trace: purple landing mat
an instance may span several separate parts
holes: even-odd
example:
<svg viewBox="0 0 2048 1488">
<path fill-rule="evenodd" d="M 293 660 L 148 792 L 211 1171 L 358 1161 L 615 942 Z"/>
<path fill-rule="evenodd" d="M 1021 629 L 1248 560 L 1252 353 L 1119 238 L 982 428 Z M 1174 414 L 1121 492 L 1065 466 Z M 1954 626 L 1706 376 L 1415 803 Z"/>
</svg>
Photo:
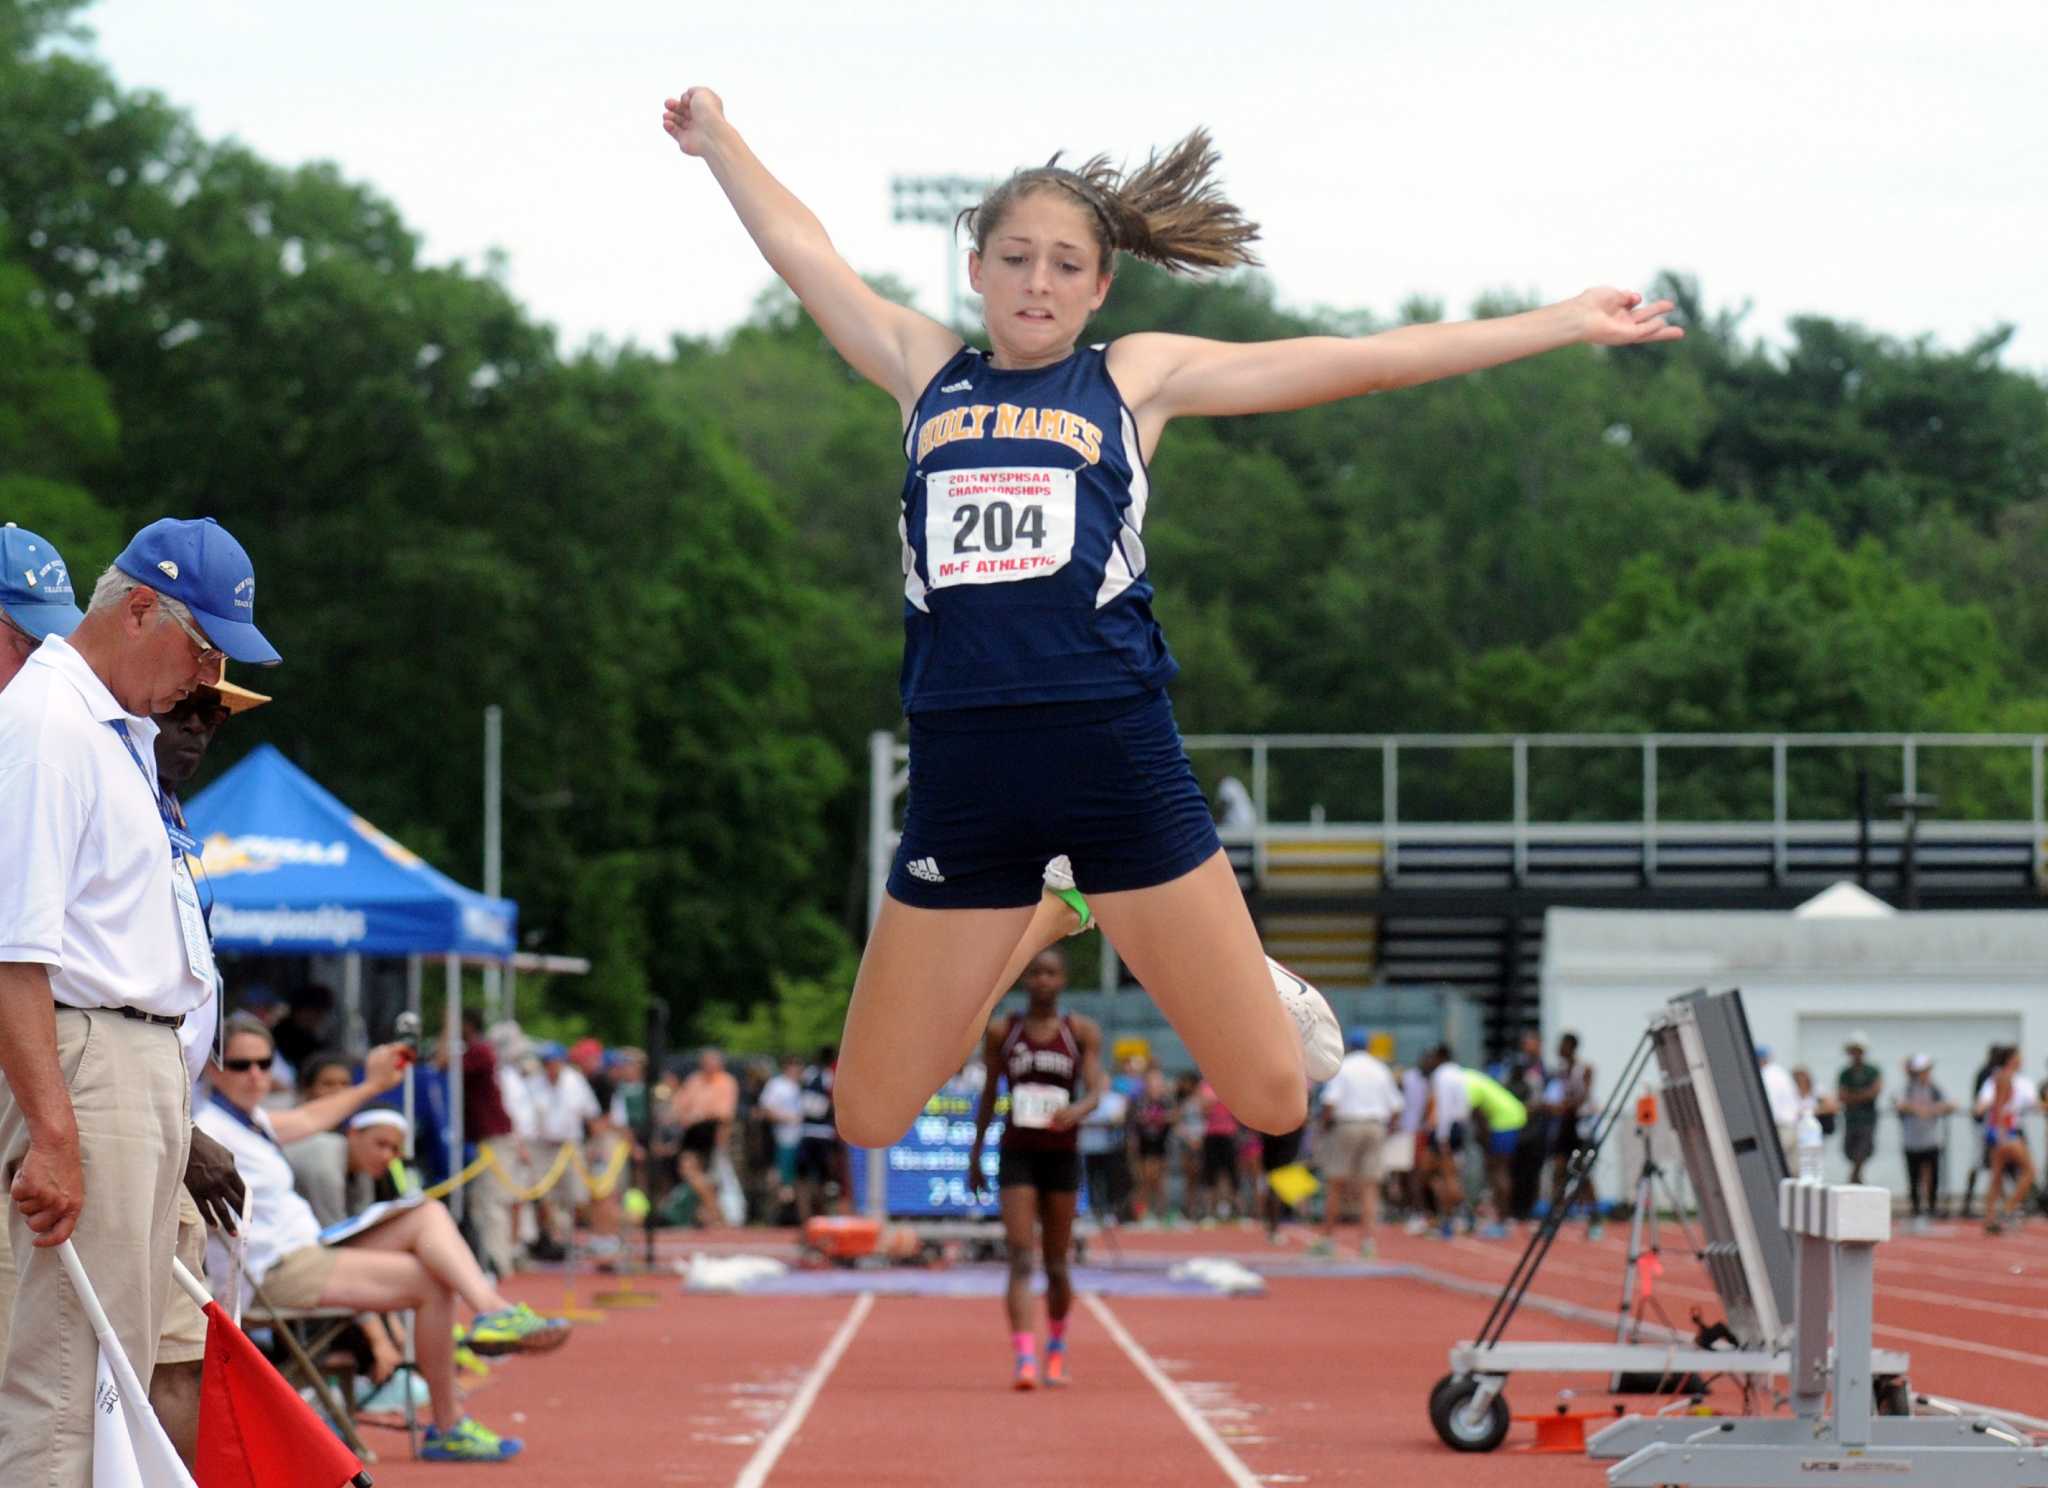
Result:
<svg viewBox="0 0 2048 1488">
<path fill-rule="evenodd" d="M 1001 1266 L 966 1265 L 941 1268 L 893 1267 L 796 1270 L 751 1282 L 738 1293 L 745 1296 L 830 1296 L 872 1293 L 888 1296 L 954 1298 L 994 1298 L 1002 1295 L 1008 1285 L 1008 1269 Z M 1164 1267 L 1115 1267 L 1077 1266 L 1071 1271 L 1075 1290 L 1113 1297 L 1171 1297 L 1231 1300 L 1234 1296 L 1196 1279 L 1174 1280 Z M 1250 1268 L 1262 1274 L 1351 1279 L 1387 1278 L 1413 1275 L 1411 1267 L 1360 1263 L 1330 1262 L 1275 1265 L 1269 1263 Z M 1043 1277 L 1034 1277 L 1034 1291 L 1043 1291 Z"/>
</svg>

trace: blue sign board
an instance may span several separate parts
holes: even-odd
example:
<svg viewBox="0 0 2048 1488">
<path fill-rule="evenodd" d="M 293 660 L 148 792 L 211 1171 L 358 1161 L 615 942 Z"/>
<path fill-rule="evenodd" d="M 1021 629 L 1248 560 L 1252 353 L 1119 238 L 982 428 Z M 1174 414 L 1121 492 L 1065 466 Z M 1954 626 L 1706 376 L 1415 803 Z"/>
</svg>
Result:
<svg viewBox="0 0 2048 1488">
<path fill-rule="evenodd" d="M 999 1095 L 985 1138 L 982 1158 L 985 1186 L 978 1200 L 969 1188 L 969 1159 L 974 1137 L 974 1120 L 981 1094 L 980 1083 L 955 1078 L 933 1095 L 902 1140 L 886 1150 L 885 1209 L 889 1216 L 924 1218 L 994 1218 L 999 1212 L 996 1183 L 1001 1139 L 1008 1107 L 1008 1094 Z M 865 1152 L 857 1149 L 850 1164 L 855 1212 L 867 1211 L 868 1165 Z M 1087 1210 L 1085 1188 L 1081 1196 L 1081 1213 Z"/>
</svg>

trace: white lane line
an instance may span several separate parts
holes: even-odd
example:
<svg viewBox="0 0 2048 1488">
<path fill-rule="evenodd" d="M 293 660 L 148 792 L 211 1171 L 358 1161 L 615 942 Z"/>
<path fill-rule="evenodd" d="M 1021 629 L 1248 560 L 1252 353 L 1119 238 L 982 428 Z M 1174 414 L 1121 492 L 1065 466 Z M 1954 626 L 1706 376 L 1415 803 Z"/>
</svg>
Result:
<svg viewBox="0 0 2048 1488">
<path fill-rule="evenodd" d="M 776 1426 L 762 1442 L 735 1481 L 735 1488 L 760 1488 L 803 1422 L 828 1377 L 843 1355 L 861 1324 L 873 1306 L 874 1293 L 863 1292 L 828 1344 Z"/>
<path fill-rule="evenodd" d="M 1261 1482 L 1192 1406 L 1183 1393 L 1162 1371 L 1144 1348 L 1129 1333 L 1104 1302 L 1095 1293 L 1086 1293 L 1082 1299 L 1135 1365 L 1220 1467 L 1232 1488 L 1262 1488 Z"/>
<path fill-rule="evenodd" d="M 2048 1368 L 2048 1357 L 2041 1354 L 2003 1348 L 1995 1345 L 1960 1339 L 1879 1323 L 1874 1328 L 1875 1335 L 1961 1352 L 1996 1358 L 2016 1363 Z"/>
</svg>

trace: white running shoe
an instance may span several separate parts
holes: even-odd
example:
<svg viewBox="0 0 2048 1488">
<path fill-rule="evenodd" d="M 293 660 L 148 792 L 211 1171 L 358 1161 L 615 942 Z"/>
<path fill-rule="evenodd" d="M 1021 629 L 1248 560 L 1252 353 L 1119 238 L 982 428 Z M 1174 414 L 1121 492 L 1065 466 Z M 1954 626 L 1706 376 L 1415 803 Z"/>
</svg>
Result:
<svg viewBox="0 0 2048 1488">
<path fill-rule="evenodd" d="M 1306 1075 L 1311 1082 L 1326 1082 L 1335 1075 L 1344 1057 L 1344 1037 L 1336 1016 L 1324 997 L 1310 984 L 1268 956 L 1266 960 L 1279 998 L 1296 1023 L 1304 1047 Z"/>
</svg>

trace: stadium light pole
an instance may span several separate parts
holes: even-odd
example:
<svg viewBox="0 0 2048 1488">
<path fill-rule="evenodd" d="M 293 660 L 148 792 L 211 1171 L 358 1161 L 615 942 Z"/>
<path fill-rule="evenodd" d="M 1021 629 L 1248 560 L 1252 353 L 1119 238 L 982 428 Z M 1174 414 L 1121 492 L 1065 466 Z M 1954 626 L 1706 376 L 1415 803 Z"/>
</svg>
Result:
<svg viewBox="0 0 2048 1488">
<path fill-rule="evenodd" d="M 922 223 L 942 227 L 946 236 L 947 299 L 944 320 L 952 326 L 959 318 L 959 254 L 955 226 L 961 212 L 979 202 L 993 183 L 990 179 L 954 175 L 899 175 L 891 177 L 892 221 L 899 223 Z"/>
</svg>

